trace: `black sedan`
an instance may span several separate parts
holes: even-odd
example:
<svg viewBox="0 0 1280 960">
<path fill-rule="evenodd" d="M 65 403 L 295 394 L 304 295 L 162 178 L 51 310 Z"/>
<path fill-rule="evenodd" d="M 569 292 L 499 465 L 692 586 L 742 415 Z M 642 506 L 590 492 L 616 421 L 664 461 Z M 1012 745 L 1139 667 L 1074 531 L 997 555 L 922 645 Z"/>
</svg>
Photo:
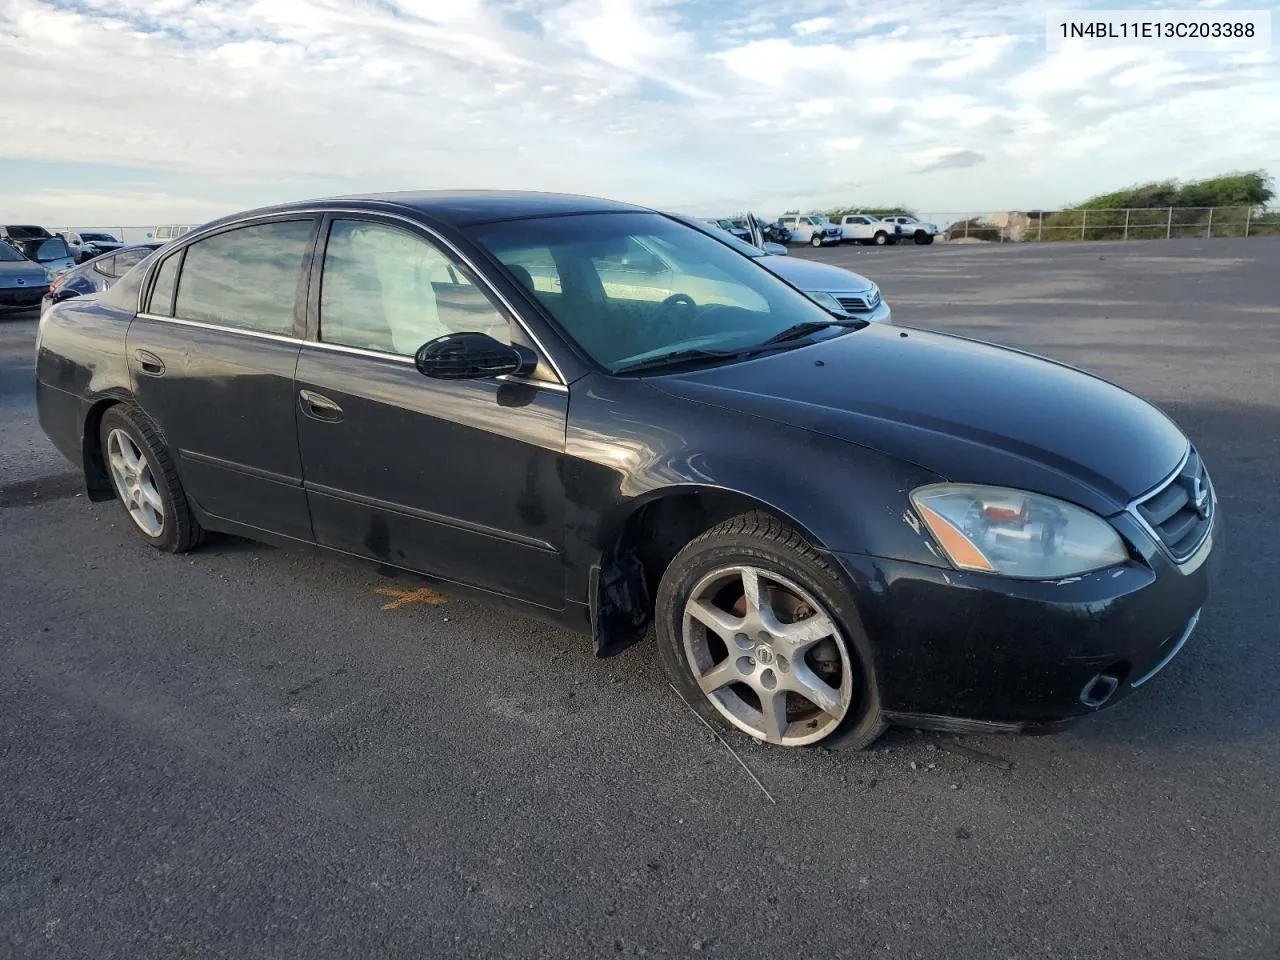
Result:
<svg viewBox="0 0 1280 960">
<path fill-rule="evenodd" d="M 138 535 L 161 551 L 191 551 L 211 530 L 286 544 L 310 544 L 468 587 L 592 636 L 598 655 L 615 654 L 653 629 L 662 660 L 679 692 L 709 720 L 776 744 L 871 743 L 889 722 L 962 730 L 1046 730 L 1100 710 L 1147 683 L 1182 647 L 1197 622 L 1221 553 L 1217 499 L 1200 455 L 1169 417 L 1126 391 L 1073 368 L 997 346 L 828 313 L 792 286 L 708 234 L 649 209 L 567 195 L 468 192 L 381 195 L 266 208 L 207 224 L 147 258 L 103 296 L 54 305 L 40 323 L 37 400 L 42 428 L 83 472 L 90 499 L 118 498 Z"/>
</svg>

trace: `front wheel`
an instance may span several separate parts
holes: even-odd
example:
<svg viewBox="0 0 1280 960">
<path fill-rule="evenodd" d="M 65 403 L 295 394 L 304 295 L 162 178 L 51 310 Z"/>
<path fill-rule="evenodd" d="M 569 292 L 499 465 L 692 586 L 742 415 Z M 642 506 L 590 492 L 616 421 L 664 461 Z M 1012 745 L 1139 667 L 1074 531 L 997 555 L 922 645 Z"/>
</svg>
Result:
<svg viewBox="0 0 1280 960">
<path fill-rule="evenodd" d="M 918 245 L 927 245 L 933 243 L 933 236 L 924 231 L 916 231 L 914 235 L 914 243 Z"/>
<path fill-rule="evenodd" d="M 760 741 L 791 747 L 839 741 L 860 749 L 874 742 L 885 728 L 875 683 L 869 646 L 848 591 L 828 561 L 794 530 L 768 514 L 749 513 L 730 519 L 694 539 L 677 555 L 662 578 L 657 597 L 657 634 L 664 668 L 684 699 L 712 724 L 737 729 Z"/>
<path fill-rule="evenodd" d="M 887 244 L 889 241 L 888 233 L 881 231 L 875 233 L 873 240 L 874 245 L 882 246 Z"/>
<path fill-rule="evenodd" d="M 823 239 L 821 235 L 815 233 L 810 239 L 809 244 L 815 248 L 822 247 Z"/>
</svg>

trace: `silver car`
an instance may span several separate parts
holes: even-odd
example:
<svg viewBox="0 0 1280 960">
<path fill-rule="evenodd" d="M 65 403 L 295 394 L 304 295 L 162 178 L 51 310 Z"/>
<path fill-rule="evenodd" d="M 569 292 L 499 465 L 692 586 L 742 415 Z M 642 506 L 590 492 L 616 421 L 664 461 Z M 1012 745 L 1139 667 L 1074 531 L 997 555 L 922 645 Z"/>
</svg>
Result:
<svg viewBox="0 0 1280 960">
<path fill-rule="evenodd" d="M 31 310 L 37 308 L 48 289 L 51 279 L 49 271 L 39 264 L 29 259 L 8 243 L 0 240 L 0 315 L 10 312 Z"/>
</svg>

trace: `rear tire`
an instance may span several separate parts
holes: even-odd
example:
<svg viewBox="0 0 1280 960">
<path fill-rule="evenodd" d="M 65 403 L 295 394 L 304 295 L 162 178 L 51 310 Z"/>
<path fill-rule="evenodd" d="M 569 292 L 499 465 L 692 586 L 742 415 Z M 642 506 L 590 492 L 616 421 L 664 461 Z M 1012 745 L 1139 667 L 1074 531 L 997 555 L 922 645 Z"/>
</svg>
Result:
<svg viewBox="0 0 1280 960">
<path fill-rule="evenodd" d="M 111 407 L 103 414 L 100 429 L 101 448 L 107 473 L 111 478 L 116 497 L 135 531 L 142 539 L 157 549 L 172 553 L 184 553 L 198 546 L 204 538 L 204 532 L 192 513 L 171 457 L 157 427 L 137 405 L 126 403 Z"/>
<path fill-rule="evenodd" d="M 755 739 L 784 746 L 839 743 L 859 750 L 870 745 L 886 730 L 874 677 L 873 656 L 851 595 L 829 560 L 793 529 L 772 515 L 753 511 L 730 519 L 696 537 L 677 554 L 661 579 L 656 601 L 655 624 L 662 665 L 681 696 L 707 721 L 721 730 L 740 730 Z"/>
</svg>

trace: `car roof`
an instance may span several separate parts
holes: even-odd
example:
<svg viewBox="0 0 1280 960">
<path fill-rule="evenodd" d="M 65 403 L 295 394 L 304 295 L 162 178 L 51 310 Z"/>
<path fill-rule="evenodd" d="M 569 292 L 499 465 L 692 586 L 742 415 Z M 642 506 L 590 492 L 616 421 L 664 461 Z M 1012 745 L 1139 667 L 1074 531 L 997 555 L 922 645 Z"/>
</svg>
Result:
<svg viewBox="0 0 1280 960">
<path fill-rule="evenodd" d="M 404 191 L 344 196 L 245 210 L 204 225 L 210 226 L 251 216 L 289 212 L 293 210 L 360 207 L 371 211 L 414 210 L 436 220 L 458 227 L 509 220 L 588 213 L 656 212 L 648 208 L 595 197 L 543 192 L 467 190 L 463 191 Z"/>
</svg>

